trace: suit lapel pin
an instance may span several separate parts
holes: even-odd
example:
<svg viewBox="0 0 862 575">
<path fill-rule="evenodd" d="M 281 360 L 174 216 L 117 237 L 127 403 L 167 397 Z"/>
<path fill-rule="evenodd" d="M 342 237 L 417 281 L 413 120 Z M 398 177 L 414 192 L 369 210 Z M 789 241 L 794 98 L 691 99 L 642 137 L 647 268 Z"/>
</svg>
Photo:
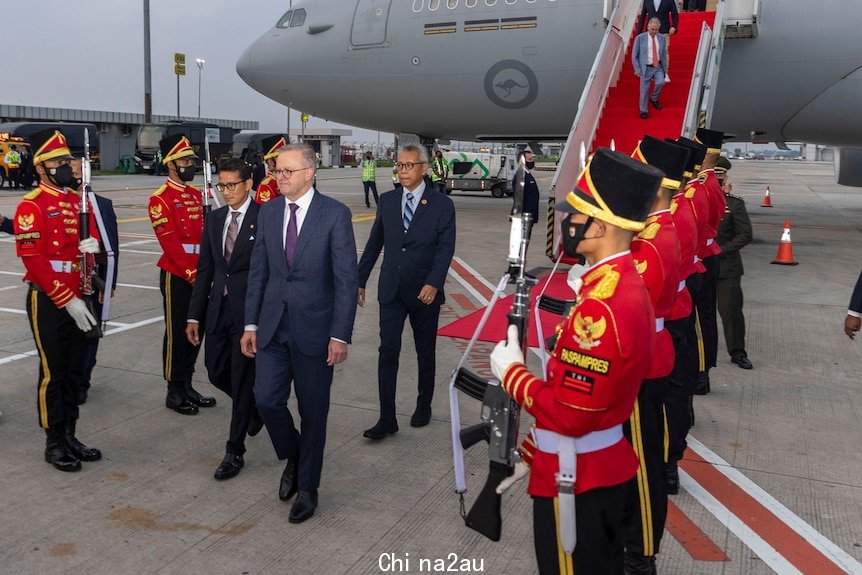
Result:
<svg viewBox="0 0 862 575">
<path fill-rule="evenodd" d="M 428 202 L 427 199 L 423 198 L 420 202 L 420 204 L 425 205 L 427 205 Z"/>
<path fill-rule="evenodd" d="M 254 229 L 255 227 L 255 223 L 254 225 L 253 223 L 249 225 L 250 229 Z"/>
</svg>

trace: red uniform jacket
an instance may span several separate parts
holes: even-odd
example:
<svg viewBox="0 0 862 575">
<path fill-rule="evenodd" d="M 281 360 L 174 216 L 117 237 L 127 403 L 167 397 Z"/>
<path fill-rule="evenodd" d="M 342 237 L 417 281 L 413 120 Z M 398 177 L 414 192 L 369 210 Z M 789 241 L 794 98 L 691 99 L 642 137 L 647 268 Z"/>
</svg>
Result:
<svg viewBox="0 0 862 575">
<path fill-rule="evenodd" d="M 169 273 L 183 278 L 190 283 L 194 283 L 203 226 L 203 213 L 201 192 L 192 186 L 179 184 L 168 178 L 166 183 L 151 196 L 149 203 L 149 216 L 157 237 L 164 252 L 156 265 Z"/>
<path fill-rule="evenodd" d="M 709 247 L 714 256 L 721 252 L 720 245 L 714 240 L 717 236 L 717 231 L 726 209 L 726 201 L 724 193 L 713 168 L 700 172 L 700 177 L 704 179 L 704 184 L 709 193 L 710 207 L 710 228 L 713 232 L 711 238 L 713 241 Z"/>
<path fill-rule="evenodd" d="M 277 198 L 280 194 L 279 189 L 275 180 L 272 176 L 268 175 L 259 183 L 254 199 L 257 204 L 262 204 Z"/>
<path fill-rule="evenodd" d="M 669 210 L 664 210 L 650 215 L 643 230 L 636 236 L 631 245 L 632 256 L 637 270 L 643 279 L 650 297 L 657 323 L 654 348 L 647 379 L 658 379 L 668 376 L 673 369 L 675 357 L 672 339 L 668 331 L 661 323 L 670 317 L 680 283 L 679 262 L 679 244 Z"/>
<path fill-rule="evenodd" d="M 507 392 L 535 418 L 537 428 L 549 430 L 572 437 L 581 437 L 589 433 L 610 428 L 629 419 L 641 384 L 648 372 L 654 337 L 655 319 L 646 289 L 634 266 L 630 251 L 626 251 L 599 262 L 584 274 L 578 302 L 561 326 L 558 341 L 548 364 L 548 382 L 537 378 L 521 363 L 513 364 L 505 374 L 503 384 Z M 624 483 L 636 475 L 638 460 L 629 442 L 624 438 L 610 447 L 578 456 L 577 465 L 576 493 Z M 557 493 L 555 475 L 558 471 L 558 455 L 535 450 L 528 492 L 533 496 L 555 497 Z"/>
<path fill-rule="evenodd" d="M 712 247 L 707 245 L 707 241 L 715 237 L 717 230 L 710 227 L 712 222 L 710 207 L 710 194 L 700 177 L 689 181 L 685 186 L 684 193 L 684 197 L 691 202 L 697 224 L 698 237 L 697 248 L 697 255 L 702 260 L 712 255 Z"/>
<path fill-rule="evenodd" d="M 24 281 L 33 283 L 45 292 L 59 309 L 68 305 L 74 297 L 81 297 L 81 271 L 79 245 L 79 220 L 80 196 L 72 190 L 64 191 L 41 182 L 37 188 L 24 196 L 16 211 L 14 222 L 17 255 L 21 258 L 26 270 Z M 99 239 L 95 218 L 90 210 L 90 225 L 91 237 Z"/>
</svg>

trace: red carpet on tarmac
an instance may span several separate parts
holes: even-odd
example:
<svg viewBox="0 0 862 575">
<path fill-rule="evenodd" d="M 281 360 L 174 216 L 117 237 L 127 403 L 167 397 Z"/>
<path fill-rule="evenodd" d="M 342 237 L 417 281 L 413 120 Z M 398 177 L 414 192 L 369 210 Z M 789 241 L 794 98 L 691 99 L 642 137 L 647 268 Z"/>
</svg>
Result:
<svg viewBox="0 0 862 575">
<path fill-rule="evenodd" d="M 634 75 L 631 63 L 631 48 L 634 42 L 632 37 L 617 84 L 610 89 L 598 127 L 593 149 L 602 146 L 609 146 L 612 138 L 618 151 L 629 154 L 633 151 L 638 141 L 646 134 L 659 138 L 671 137 L 675 138 L 681 135 L 685 112 L 701 29 L 704 22 L 712 28 L 716 12 L 680 12 L 680 26 L 677 34 L 671 37 L 669 53 L 669 74 L 672 82 L 666 84 L 659 99 L 663 109 L 657 110 L 650 105 L 647 119 L 640 119 L 638 104 L 640 79 Z"/>
<path fill-rule="evenodd" d="M 478 339 L 483 341 L 496 343 L 506 338 L 507 321 L 507 314 L 511 310 L 513 295 L 509 295 L 498 300 Z M 484 307 L 437 330 L 439 336 L 452 337 L 469 340 L 473 335 L 485 310 Z M 574 299 L 574 291 L 566 284 L 567 272 L 558 272 L 553 275 L 550 283 L 544 293 L 549 296 L 562 300 L 569 300 Z M 547 276 L 539 278 L 539 282 L 531 291 L 530 320 L 528 343 L 530 347 L 539 347 L 535 319 L 533 315 L 536 299 L 544 287 Z M 560 316 L 541 310 L 541 322 L 545 339 L 551 335 L 561 320 Z"/>
</svg>

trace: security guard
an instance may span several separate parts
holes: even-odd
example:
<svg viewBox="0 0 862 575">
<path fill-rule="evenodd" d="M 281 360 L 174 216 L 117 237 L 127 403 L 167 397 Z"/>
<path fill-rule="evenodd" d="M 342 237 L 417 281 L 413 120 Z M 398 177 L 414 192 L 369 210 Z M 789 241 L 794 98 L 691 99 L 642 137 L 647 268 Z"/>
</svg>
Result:
<svg viewBox="0 0 862 575">
<path fill-rule="evenodd" d="M 14 225 L 17 253 L 26 268 L 24 280 L 29 286 L 26 298 L 27 313 L 40 358 L 37 397 L 39 423 L 47 435 L 45 460 L 61 471 L 77 471 L 81 469 L 81 461 L 94 461 L 101 458 L 101 452 L 82 443 L 75 437 L 78 415 L 77 388 L 84 366 L 86 343 L 85 335 L 97 322 L 82 299 L 81 255 L 98 253 L 99 245 L 95 222 L 91 216 L 90 227 L 95 237 L 79 240 L 79 196 L 65 187 L 73 183 L 72 157 L 64 136 L 59 130 L 47 129 L 31 135 L 30 142 L 34 151 L 33 161 L 40 183 L 36 189 L 25 195 L 15 214 Z"/>
<path fill-rule="evenodd" d="M 627 574 L 651 575 L 655 570 L 655 556 L 659 551 L 667 513 L 664 450 L 665 441 L 664 408 L 665 396 L 675 364 L 675 344 L 668 325 L 679 290 L 682 271 L 679 240 L 670 210 L 672 195 L 681 188 L 684 171 L 689 154 L 688 149 L 645 135 L 632 154 L 633 158 L 662 170 L 665 174 L 654 200 L 644 228 L 632 242 L 631 249 L 637 271 L 644 280 L 656 316 L 655 343 L 647 376 L 640 389 L 632 414 L 624 427 L 625 436 L 630 440 L 641 463 L 636 478 L 630 482 L 625 513 L 625 562 Z"/>
<path fill-rule="evenodd" d="M 280 194 L 276 180 L 271 175 L 271 171 L 275 168 L 275 164 L 278 153 L 281 148 L 287 145 L 283 135 L 276 135 L 262 139 L 261 144 L 264 160 L 267 170 L 267 175 L 260 183 L 257 188 L 254 198 L 256 203 L 262 204 L 277 198 Z"/>
<path fill-rule="evenodd" d="M 623 575 L 622 526 L 627 484 L 636 474 L 638 460 L 621 427 L 631 414 L 638 390 L 649 369 L 655 330 L 655 319 L 648 294 L 631 258 L 630 245 L 634 233 L 641 231 L 663 176 L 659 170 L 606 148 L 599 148 L 587 165 L 575 189 L 556 208 L 566 213 L 562 223 L 563 248 L 568 256 L 584 255 L 589 267 L 582 277 L 576 304 L 558 330 L 558 340 L 548 364 L 548 382 L 536 378 L 526 368 L 515 328 L 510 326 L 507 342 L 500 342 L 491 355 L 491 368 L 507 392 L 536 419 L 531 435 L 536 448 L 528 490 L 533 499 L 535 550 L 540 574 L 565 573 Z"/>
<path fill-rule="evenodd" d="M 215 398 L 202 396 L 192 388 L 191 381 L 199 348 L 188 342 L 185 333 L 186 319 L 196 273 L 203 219 L 202 197 L 200 190 L 186 183 L 193 180 L 196 169 L 194 161 L 197 157 L 188 139 L 181 135 L 172 135 L 160 141 L 163 163 L 168 171 L 168 178 L 165 184 L 152 195 L 149 202 L 149 215 L 156 235 L 164 252 L 157 264 L 160 269 L 160 287 L 163 297 L 163 306 L 166 324 L 163 345 L 163 360 L 164 376 L 168 384 L 166 406 L 181 414 L 196 414 L 199 407 L 210 407 L 216 404 Z"/>
<path fill-rule="evenodd" d="M 753 365 L 747 356 L 745 348 L 745 321 L 743 313 L 743 296 L 740 277 L 744 274 L 742 260 L 739 250 L 752 240 L 752 228 L 749 216 L 743 199 L 732 193 L 732 184 L 727 181 L 726 174 L 731 167 L 730 161 L 722 155 L 716 162 L 715 173 L 723 187 L 726 204 L 726 209 L 718 229 L 717 241 L 722 250 L 719 259 L 717 290 L 717 305 L 722 321 L 727 350 L 731 357 L 731 361 L 743 369 L 752 369 Z"/>
<path fill-rule="evenodd" d="M 365 153 L 365 156 L 360 165 L 362 172 L 362 180 L 364 191 L 366 207 L 370 207 L 369 190 L 372 192 L 375 203 L 377 206 L 379 198 L 376 186 L 376 160 L 374 160 L 371 151 Z"/>
<path fill-rule="evenodd" d="M 16 190 L 20 188 L 20 179 L 19 175 L 20 171 L 21 158 L 16 145 L 13 144 L 5 156 L 4 161 L 8 170 L 9 188 L 12 189 L 13 185 Z"/>
<path fill-rule="evenodd" d="M 448 176 L 448 165 L 444 159 L 440 150 L 436 150 L 434 158 L 432 162 L 432 173 L 431 177 L 433 185 L 436 187 L 438 192 L 445 193 L 446 179 Z"/>
</svg>

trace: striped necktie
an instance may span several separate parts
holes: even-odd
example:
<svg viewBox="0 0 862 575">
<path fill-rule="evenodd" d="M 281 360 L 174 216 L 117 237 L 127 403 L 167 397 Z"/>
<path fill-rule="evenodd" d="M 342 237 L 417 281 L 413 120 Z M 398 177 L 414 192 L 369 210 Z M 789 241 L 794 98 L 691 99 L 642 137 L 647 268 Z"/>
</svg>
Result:
<svg viewBox="0 0 862 575">
<path fill-rule="evenodd" d="M 404 195 L 406 199 L 403 216 L 403 224 L 405 232 L 409 229 L 414 213 L 413 203 L 414 197 L 412 193 L 408 192 Z"/>
</svg>

